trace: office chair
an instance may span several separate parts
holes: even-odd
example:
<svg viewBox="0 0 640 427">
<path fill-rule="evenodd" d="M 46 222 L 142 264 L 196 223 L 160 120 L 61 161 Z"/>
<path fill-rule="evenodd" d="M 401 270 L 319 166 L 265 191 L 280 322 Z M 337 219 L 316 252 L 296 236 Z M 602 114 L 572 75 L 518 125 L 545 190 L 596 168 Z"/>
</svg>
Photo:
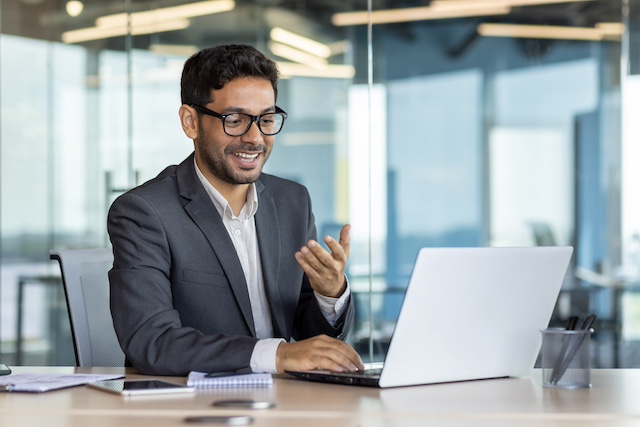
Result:
<svg viewBox="0 0 640 427">
<path fill-rule="evenodd" d="M 109 303 L 109 291 L 108 272 L 113 263 L 113 256 L 111 250 L 106 248 L 86 249 L 52 250 L 49 258 L 59 261 L 68 310 L 76 360 L 76 366 L 83 367 L 120 367 L 124 366 L 125 357 L 117 340 L 112 320 Z"/>
</svg>

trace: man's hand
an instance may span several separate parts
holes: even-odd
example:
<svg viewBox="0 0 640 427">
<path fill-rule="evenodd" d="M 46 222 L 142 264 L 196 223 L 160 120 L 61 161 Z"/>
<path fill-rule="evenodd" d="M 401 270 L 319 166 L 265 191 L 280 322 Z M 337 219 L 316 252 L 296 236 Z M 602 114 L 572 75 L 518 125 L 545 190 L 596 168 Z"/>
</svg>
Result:
<svg viewBox="0 0 640 427">
<path fill-rule="evenodd" d="M 285 370 L 300 371 L 317 369 L 335 372 L 351 372 L 364 369 L 362 361 L 359 355 L 352 347 L 340 340 L 323 335 L 319 335 L 314 337 L 297 342 L 291 343 L 281 343 L 278 348 L 276 355 L 276 368 L 279 373 L 284 373 Z"/>
<path fill-rule="evenodd" d="M 315 241 L 311 240 L 295 254 L 295 258 L 309 279 L 311 287 L 316 291 L 325 296 L 335 298 L 340 297 L 346 288 L 345 271 L 346 265 L 350 250 L 350 238 L 349 233 L 351 226 L 347 224 L 341 229 L 339 243 L 329 236 L 325 236 L 324 241 L 332 253 L 327 252 L 322 246 Z"/>
</svg>

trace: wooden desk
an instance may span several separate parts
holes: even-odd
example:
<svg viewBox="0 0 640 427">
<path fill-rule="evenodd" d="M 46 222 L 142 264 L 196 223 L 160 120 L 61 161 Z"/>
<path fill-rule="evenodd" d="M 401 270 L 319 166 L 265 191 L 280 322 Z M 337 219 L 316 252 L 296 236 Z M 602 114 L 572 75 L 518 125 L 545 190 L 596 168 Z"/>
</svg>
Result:
<svg viewBox="0 0 640 427">
<path fill-rule="evenodd" d="M 326 385 L 276 377 L 273 388 L 252 389 L 204 390 L 186 396 L 125 398 L 81 386 L 42 394 L 0 393 L 0 425 L 15 427 L 29 426 L 84 427 L 118 426 L 185 426 L 184 417 L 200 415 L 249 414 L 256 418 L 253 426 L 304 427 L 329 426 L 343 427 L 486 426 L 498 427 L 559 426 L 640 426 L 640 370 L 593 370 L 591 389 L 573 390 L 554 390 L 541 387 L 540 371 L 535 370 L 529 378 L 500 379 L 381 390 L 351 386 Z M 272 400 L 278 404 L 275 409 L 254 411 L 212 408 L 211 403 L 216 399 L 243 397 Z M 14 372 L 73 372 L 74 368 L 39 368 L 17 367 Z M 112 368 L 74 369 L 78 372 L 123 372 Z M 166 378 L 183 383 L 185 378 Z M 127 378 L 141 378 L 139 375 L 128 374 Z"/>
</svg>

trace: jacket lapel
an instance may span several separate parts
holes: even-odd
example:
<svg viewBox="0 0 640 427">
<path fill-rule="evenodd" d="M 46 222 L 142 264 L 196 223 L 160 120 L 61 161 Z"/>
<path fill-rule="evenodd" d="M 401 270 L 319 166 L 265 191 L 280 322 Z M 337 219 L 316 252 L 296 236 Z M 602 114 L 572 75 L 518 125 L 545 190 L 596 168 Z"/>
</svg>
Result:
<svg viewBox="0 0 640 427">
<path fill-rule="evenodd" d="M 275 337 L 283 337 L 287 338 L 285 316 L 280 295 L 279 280 L 279 269 L 281 253 L 280 232 L 280 225 L 278 219 L 274 200 L 269 194 L 262 182 L 259 179 L 256 183 L 256 189 L 259 201 L 258 210 L 255 216 L 259 251 L 260 253 L 265 290 L 269 302 L 274 334 Z"/>
<path fill-rule="evenodd" d="M 184 206 L 185 210 L 207 238 L 225 272 L 244 318 L 253 336 L 256 337 L 255 328 L 247 286 L 242 267 L 231 239 L 218 213 L 205 190 L 197 177 L 194 166 L 194 155 L 192 154 L 178 166 L 176 172 L 178 188 L 181 196 L 188 200 Z"/>
</svg>

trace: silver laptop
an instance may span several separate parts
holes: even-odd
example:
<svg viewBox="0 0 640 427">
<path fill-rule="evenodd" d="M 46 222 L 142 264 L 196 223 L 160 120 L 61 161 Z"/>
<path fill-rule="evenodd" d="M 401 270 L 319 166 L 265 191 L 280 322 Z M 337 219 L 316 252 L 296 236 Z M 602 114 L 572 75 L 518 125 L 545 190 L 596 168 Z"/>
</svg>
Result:
<svg viewBox="0 0 640 427">
<path fill-rule="evenodd" d="M 548 326 L 573 251 L 572 247 L 551 246 L 519 248 L 424 248 L 419 251 L 385 360 L 378 372 L 338 373 L 323 371 L 287 372 L 294 376 L 307 380 L 386 388 L 391 387 L 527 375 L 534 366 L 541 344 L 541 330 Z"/>
</svg>

